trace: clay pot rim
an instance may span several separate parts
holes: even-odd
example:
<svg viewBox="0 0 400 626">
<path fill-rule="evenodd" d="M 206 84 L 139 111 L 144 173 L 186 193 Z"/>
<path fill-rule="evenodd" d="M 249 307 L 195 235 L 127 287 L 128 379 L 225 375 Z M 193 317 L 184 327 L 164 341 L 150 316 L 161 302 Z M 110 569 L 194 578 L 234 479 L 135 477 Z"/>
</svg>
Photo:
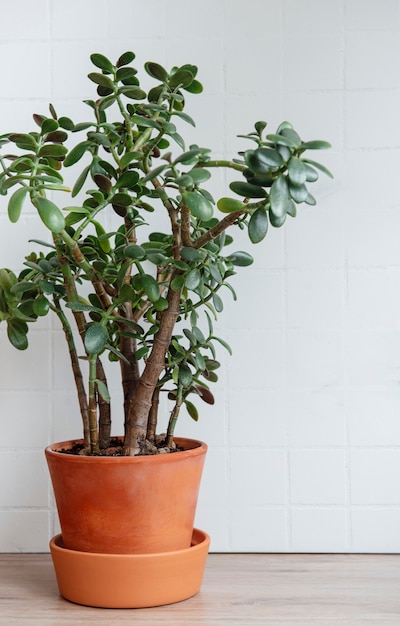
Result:
<svg viewBox="0 0 400 626">
<path fill-rule="evenodd" d="M 45 448 L 45 454 L 60 457 L 67 463 L 115 463 L 145 463 L 143 462 L 159 463 L 172 462 L 182 460 L 183 456 L 195 456 L 203 454 L 207 451 L 207 444 L 199 440 L 187 438 L 176 437 L 174 439 L 177 444 L 183 446 L 185 450 L 181 450 L 172 454 L 144 455 L 142 456 L 83 456 L 68 454 L 61 454 L 60 449 L 70 448 L 77 443 L 82 443 L 83 439 L 77 439 L 58 442 L 51 444 Z M 122 437 L 114 437 L 118 439 L 122 439 Z"/>
<path fill-rule="evenodd" d="M 210 536 L 204 531 L 193 527 L 192 542 L 190 547 L 167 552 L 141 553 L 109 553 L 87 552 L 69 549 L 64 547 L 62 543 L 62 534 L 57 534 L 51 539 L 49 544 L 52 552 L 57 552 L 65 554 L 77 555 L 81 558 L 86 558 L 89 560 L 102 560 L 106 559 L 111 561 L 126 560 L 138 563 L 145 561 L 157 560 L 161 558 L 167 560 L 175 555 L 184 556 L 189 553 L 193 554 L 204 549 L 206 543 L 209 544 L 210 540 Z"/>
</svg>

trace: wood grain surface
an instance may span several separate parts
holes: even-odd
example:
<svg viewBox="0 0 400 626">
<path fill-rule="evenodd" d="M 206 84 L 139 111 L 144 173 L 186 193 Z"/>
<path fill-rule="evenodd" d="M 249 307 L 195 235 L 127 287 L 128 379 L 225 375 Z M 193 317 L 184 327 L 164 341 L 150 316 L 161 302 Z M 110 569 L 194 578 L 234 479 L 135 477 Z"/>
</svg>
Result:
<svg viewBox="0 0 400 626">
<path fill-rule="evenodd" d="M 249 626 L 253 625 L 296 626 L 373 626 L 400 625 L 400 555 L 310 555 L 272 554 L 213 554 L 209 555 L 203 586 L 198 596 L 178 604 L 151 609 L 115 610 L 90 608 L 72 604 L 59 596 L 50 557 L 46 554 L 2 554 L 0 558 L 0 626 L 55 626 L 117 624 L 188 626 Z"/>
</svg>

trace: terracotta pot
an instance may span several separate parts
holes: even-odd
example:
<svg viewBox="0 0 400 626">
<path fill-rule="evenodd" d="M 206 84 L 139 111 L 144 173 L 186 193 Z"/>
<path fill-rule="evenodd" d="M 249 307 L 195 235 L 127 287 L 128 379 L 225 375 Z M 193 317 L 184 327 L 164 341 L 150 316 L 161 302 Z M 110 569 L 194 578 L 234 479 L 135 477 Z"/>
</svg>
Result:
<svg viewBox="0 0 400 626">
<path fill-rule="evenodd" d="M 136 457 L 85 457 L 57 452 L 62 449 L 69 448 L 76 442 L 63 442 L 51 445 L 45 451 L 55 494 L 64 545 L 67 549 L 95 553 L 134 554 L 157 553 L 190 548 L 199 488 L 207 448 L 206 444 L 195 440 L 177 438 L 176 443 L 185 449 L 176 453 Z"/>
<path fill-rule="evenodd" d="M 50 543 L 50 547 L 60 592 L 63 597 L 75 603 L 96 607 L 113 608 L 133 608 L 152 607 L 184 600 L 196 594 L 199 590 L 202 582 L 210 540 L 208 535 L 202 531 L 194 529 L 190 548 L 177 551 L 143 555 L 121 554 L 114 555 L 79 552 L 64 548 L 61 535 L 54 537 Z"/>
</svg>

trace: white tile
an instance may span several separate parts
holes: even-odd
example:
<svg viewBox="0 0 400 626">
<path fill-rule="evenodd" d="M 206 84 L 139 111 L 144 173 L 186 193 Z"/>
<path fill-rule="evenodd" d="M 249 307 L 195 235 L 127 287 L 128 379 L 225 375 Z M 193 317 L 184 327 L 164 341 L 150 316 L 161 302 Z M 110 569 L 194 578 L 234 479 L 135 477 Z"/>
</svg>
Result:
<svg viewBox="0 0 400 626">
<path fill-rule="evenodd" d="M 331 509 L 327 508 L 313 508 L 297 509 L 295 508 L 291 510 L 291 550 L 294 552 L 315 552 L 340 553 L 348 551 L 347 532 L 347 519 L 346 512 L 344 508 Z"/>
<path fill-rule="evenodd" d="M 280 387 L 283 383 L 284 377 L 284 342 L 283 333 L 278 331 L 260 331 L 255 342 L 250 331 L 231 331 L 226 337 L 233 350 L 233 354 L 228 364 L 228 377 L 229 385 L 235 389 L 253 390 L 262 389 L 272 389 Z M 246 365 L 247 362 L 251 367 Z"/>
<path fill-rule="evenodd" d="M 362 508 L 353 510 L 351 515 L 352 533 L 352 542 L 351 551 L 363 553 L 400 553 L 400 536 L 399 532 L 400 520 L 400 510 L 397 508 L 375 508 Z"/>
<path fill-rule="evenodd" d="M 28 390 L 41 391 L 48 391 L 50 376 L 49 370 L 50 366 L 49 359 L 49 336 L 47 332 L 36 332 L 31 330 L 28 335 L 29 347 L 24 351 L 20 351 L 14 348 L 8 341 L 2 328 L 0 332 L 2 359 L 0 363 L 0 390 L 9 390 L 16 391 L 20 390 L 24 392 Z"/>
<path fill-rule="evenodd" d="M 360 90 L 346 93 L 346 113 L 345 134 L 347 147 L 351 149 L 359 148 L 398 148 L 400 141 L 400 128 L 396 125 L 397 113 L 399 109 L 399 95 L 397 90 Z M 379 119 L 379 124 L 371 124 L 370 120 Z"/>
<path fill-rule="evenodd" d="M 276 392 L 267 390 L 247 392 L 231 390 L 229 394 L 228 423 L 230 438 L 230 445 L 235 447 L 261 445 L 268 446 L 284 446 L 286 438 L 286 395 L 283 391 Z"/>
<path fill-rule="evenodd" d="M 332 91 L 310 92 L 296 91 L 296 106 L 294 106 L 291 96 L 290 84 L 287 88 L 287 97 L 283 98 L 281 116 L 291 122 L 304 141 L 323 139 L 330 142 L 334 150 L 340 149 L 342 141 L 343 111 L 343 98 L 341 92 Z M 304 155 L 315 160 L 321 159 L 324 163 L 331 153 L 323 151 L 321 153 L 309 151 Z"/>
<path fill-rule="evenodd" d="M 23 511 L 0 511 L 0 526 L 1 530 L 0 539 L 0 552 L 12 553 L 17 552 L 49 552 L 48 511 L 33 511 L 25 510 Z"/>
<path fill-rule="evenodd" d="M 346 22 L 349 29 L 368 30 L 390 29 L 395 28 L 398 23 L 398 4 L 396 0 L 384 0 L 378 3 L 372 2 L 366 2 L 363 0 L 346 0 Z"/>
<path fill-rule="evenodd" d="M 0 452 L 0 507 L 46 507 L 48 503 L 48 473 L 43 450 L 40 451 Z"/>
<path fill-rule="evenodd" d="M 399 418 L 400 408 L 400 389 L 396 386 L 384 389 L 363 388 L 350 390 L 348 404 L 348 429 L 350 446 L 387 446 L 400 445 L 400 422 Z"/>
<path fill-rule="evenodd" d="M 343 352 L 341 332 L 326 330 L 289 330 L 287 337 L 287 375 L 289 384 L 293 387 L 298 389 L 304 387 L 312 388 L 327 387 L 334 387 L 343 383 Z"/>
<path fill-rule="evenodd" d="M 304 46 L 304 35 L 288 35 L 285 42 L 283 71 L 284 75 L 284 85 L 287 89 L 303 91 L 307 90 L 316 91 L 324 89 L 339 89 L 343 87 L 343 66 L 342 37 L 338 34 L 315 34 L 307 35 L 307 46 Z"/>
<path fill-rule="evenodd" d="M 286 471 L 286 456 L 284 450 L 262 449 L 254 447 L 250 449 L 232 449 L 230 457 L 231 465 L 232 495 L 236 501 L 241 503 L 241 508 L 249 507 L 284 504 L 286 499 L 287 480 Z"/>
<path fill-rule="evenodd" d="M 353 329 L 398 329 L 400 325 L 400 317 L 397 310 L 398 302 L 398 295 L 400 291 L 400 270 L 389 268 L 379 268 L 381 269 L 349 270 L 348 275 L 347 318 L 348 326 Z"/>
<path fill-rule="evenodd" d="M 341 269 L 326 271 L 318 270 L 289 270 L 287 274 L 287 288 L 288 326 L 292 328 L 315 329 L 341 329 L 343 318 L 343 273 Z"/>
<path fill-rule="evenodd" d="M 241 94 L 254 92 L 258 94 L 275 92 L 281 81 L 280 40 L 279 35 L 275 34 L 267 37 L 253 37 L 248 40 L 246 56 L 238 43 L 237 37 L 226 40 L 226 88 L 228 94 Z M 274 63 L 265 63 L 266 58 L 274 58 Z"/>
<path fill-rule="evenodd" d="M 167 36 L 173 32 L 175 39 L 184 40 L 190 39 L 190 51 L 197 41 L 207 39 L 207 43 L 213 38 L 220 38 L 223 29 L 224 15 L 224 3 L 211 0 L 205 0 L 200 4 L 189 4 L 184 0 L 169 0 L 165 14 L 165 27 Z M 185 49 L 186 57 L 188 57 L 188 49 L 180 43 L 179 45 Z M 186 58 L 186 63 L 195 61 Z"/>
<path fill-rule="evenodd" d="M 232 543 L 232 551 L 245 552 L 288 552 L 287 529 L 287 519 L 285 510 L 282 508 L 265 508 L 257 507 L 239 508 L 231 509 Z"/>
<path fill-rule="evenodd" d="M 2 79 L 7 86 L 7 98 L 49 98 L 51 93 L 51 86 L 50 45 L 46 42 L 39 41 L 35 42 L 31 41 L 27 41 L 22 44 L 18 39 L 15 43 L 13 41 L 2 43 L 1 48 L 2 57 L 13 61 L 2 64 Z M 25 105 L 29 108 L 29 100 Z M 1 122 L 3 127 L 4 121 Z"/>
<path fill-rule="evenodd" d="M 343 17 L 341 4 L 336 2 L 322 3 L 318 0 L 303 0 L 299 3 L 298 0 L 286 0 L 285 5 L 285 29 L 289 34 L 308 33 L 330 34 L 333 32 L 340 32 L 342 28 L 342 23 Z"/>
<path fill-rule="evenodd" d="M 389 385 L 398 384 L 400 363 L 400 335 L 398 331 L 372 330 L 361 330 L 347 333 L 345 350 L 346 368 L 349 383 L 354 385 L 369 386 Z"/>
<path fill-rule="evenodd" d="M 274 329 L 278 330 L 283 328 L 284 322 L 284 277 L 282 272 L 268 271 L 259 271 L 258 268 L 246 270 L 231 281 L 237 295 L 237 301 L 228 302 L 227 319 L 228 329 L 246 329 L 249 325 L 249 302 L 254 302 L 254 307 L 251 316 L 251 326 L 252 330 Z M 249 248 L 250 252 L 254 251 Z"/>
<path fill-rule="evenodd" d="M 292 450 L 290 454 L 290 488 L 291 500 L 292 504 L 321 505 L 344 505 L 346 501 L 346 461 L 343 450 L 318 449 Z"/>
<path fill-rule="evenodd" d="M 351 488 L 351 503 L 354 505 L 373 505 L 388 504 L 395 505 L 399 503 L 400 499 L 400 487 L 399 482 L 394 478 L 399 475 L 400 469 L 400 456 L 397 449 L 354 449 L 351 453 L 351 466 L 350 470 Z"/>
<path fill-rule="evenodd" d="M 350 211 L 358 210 L 363 212 L 363 217 L 359 214 L 352 219 L 357 219 L 359 228 L 364 232 L 370 225 L 371 218 L 375 220 L 376 226 L 380 229 L 385 228 L 385 213 L 381 213 L 382 209 L 386 209 L 395 207 L 397 212 L 397 197 L 393 190 L 392 184 L 397 175 L 400 152 L 398 149 L 387 149 L 377 150 L 373 149 L 364 151 L 357 150 L 345 151 L 343 155 L 343 170 L 341 174 L 341 183 L 347 206 Z M 375 180 L 380 182 L 376 185 L 365 185 L 365 180 Z M 353 241 L 352 245 L 360 246 L 363 242 L 361 236 L 359 240 Z M 366 228 L 363 224 L 364 216 L 368 209 Z M 377 238 L 375 247 L 380 250 L 379 240 Z M 369 251 L 372 257 L 376 254 L 374 249 Z M 377 215 L 382 215 L 382 219 L 377 219 Z M 372 209 L 374 211 L 373 215 L 368 211 Z"/>
<path fill-rule="evenodd" d="M 287 399 L 288 442 L 291 447 L 324 446 L 341 446 L 346 444 L 346 419 L 344 393 L 342 389 L 332 389 L 327 388 L 307 391 L 288 392 Z"/>
<path fill-rule="evenodd" d="M 287 239 L 287 258 L 288 266 L 298 269 L 333 268 L 342 267 L 344 256 L 343 234 L 344 228 L 340 218 L 337 214 L 327 210 L 321 197 L 316 195 L 318 204 L 315 208 L 303 204 L 298 207 L 298 214 L 295 220 L 289 220 L 284 226 Z"/>
<path fill-rule="evenodd" d="M 0 394 L 0 402 L 3 446 L 23 448 L 25 447 L 34 448 L 43 448 L 47 445 L 49 426 L 49 393 L 38 393 L 34 392 L 30 393 L 2 391 Z"/>
<path fill-rule="evenodd" d="M 108 7 L 107 21 L 108 25 L 108 36 L 120 39 L 128 36 L 132 42 L 133 32 L 135 40 L 146 38 L 162 38 L 166 33 L 163 16 L 163 4 L 162 0 L 149 0 L 145 3 L 131 0 L 118 0 L 117 9 L 113 0 L 107 0 L 106 6 Z M 151 27 L 143 27 L 143 25 L 151 25 Z M 154 16 L 161 16 L 155 20 Z"/>
<path fill-rule="evenodd" d="M 395 71 L 391 72 L 382 71 L 382 67 L 389 67 L 393 64 L 393 59 L 398 57 L 399 51 L 399 43 L 397 33 L 393 32 L 384 31 L 382 32 L 352 32 L 348 38 L 346 50 L 346 87 L 349 89 L 376 88 L 385 89 L 396 88 L 399 83 L 399 73 Z"/>
<path fill-rule="evenodd" d="M 361 267 L 365 268 L 395 266 L 400 264 L 400 248 L 397 244 L 397 233 L 400 226 L 400 215 L 397 208 L 386 209 L 379 207 L 376 211 L 350 212 L 347 217 L 345 230 L 346 246 L 346 253 L 349 267 Z"/>
<path fill-rule="evenodd" d="M 39 0 L 34 3 L 25 1 L 7 4 L 7 6 L 3 6 L 2 17 L 2 28 L 3 26 L 2 41 L 14 39 L 21 41 L 20 46 L 22 50 L 25 49 L 26 42 L 22 43 L 22 40 L 30 40 L 47 39 L 49 32 L 49 23 L 48 4 L 47 0 Z"/>
<path fill-rule="evenodd" d="M 99 38 L 105 37 L 106 33 L 106 18 L 104 0 L 87 0 L 83 3 L 78 0 L 71 0 L 67 3 L 61 3 L 56 0 L 51 0 L 51 34 L 54 39 L 86 39 L 89 31 L 93 35 Z"/>
<path fill-rule="evenodd" d="M 268 36 L 272 33 L 278 33 L 282 32 L 283 17 L 282 8 L 282 3 L 278 0 L 249 0 L 245 3 L 240 0 L 229 0 L 226 9 L 224 27 L 225 34 L 228 36 L 238 36 L 247 40 L 259 36 Z"/>
<path fill-rule="evenodd" d="M 217 507 L 226 506 L 228 501 L 228 455 L 226 450 L 222 448 L 208 448 L 200 489 L 199 498 L 199 507 Z"/>
</svg>

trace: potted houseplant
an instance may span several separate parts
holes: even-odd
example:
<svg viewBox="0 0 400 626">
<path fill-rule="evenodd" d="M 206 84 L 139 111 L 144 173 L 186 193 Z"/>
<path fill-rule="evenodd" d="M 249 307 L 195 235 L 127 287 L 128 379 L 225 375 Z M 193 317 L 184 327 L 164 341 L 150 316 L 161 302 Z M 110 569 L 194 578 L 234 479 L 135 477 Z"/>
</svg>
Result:
<svg viewBox="0 0 400 626">
<path fill-rule="evenodd" d="M 297 203 L 316 204 L 306 185 L 317 180 L 319 171 L 330 174 L 324 166 L 306 157 L 306 151 L 330 146 L 324 141 L 303 141 L 289 122 L 283 122 L 273 134 L 266 131 L 266 122 L 258 121 L 246 138 L 247 148 L 232 160 L 214 160 L 208 148 L 186 144 L 176 125 L 195 124 L 184 110 L 186 98 L 203 90 L 195 66 L 187 64 L 169 71 L 153 61 L 145 64 L 145 70 L 155 82 L 146 94 L 132 65 L 134 53 L 126 52 L 114 63 L 100 53 L 90 56 L 95 67 L 89 78 L 97 88 L 96 99 L 85 101 L 91 113 L 90 120 L 77 123 L 57 113 L 51 104 L 49 115 L 34 114 L 36 129 L 30 133 L 8 133 L 0 137 L 0 195 L 9 196 L 7 207 L 10 222 L 17 222 L 25 203 L 32 203 L 49 234 L 26 259 L 19 275 L 6 268 L 0 269 L 0 321 L 6 322 L 9 341 L 19 350 L 27 349 L 29 324 L 51 312 L 57 316 L 65 335 L 83 426 L 82 439 L 56 444 L 46 449 L 63 534 L 51 543 L 57 571 L 59 560 L 67 561 L 76 583 L 71 592 L 59 582 L 62 594 L 78 602 L 106 606 L 147 606 L 179 600 L 197 592 L 208 546 L 208 536 L 192 529 L 196 502 L 206 446 L 200 442 L 175 438 L 175 426 L 182 406 L 197 421 L 197 404 L 215 402 L 209 385 L 217 381 L 217 347 L 230 347 L 214 333 L 213 322 L 224 306 L 220 293 L 227 289 L 234 293 L 230 280 L 237 268 L 252 264 L 251 254 L 233 248 L 233 228 L 247 229 L 250 241 L 255 245 L 266 237 L 268 226 L 281 227 L 287 216 L 295 216 Z M 149 566 L 152 578 L 164 570 L 163 584 L 171 577 L 171 566 L 165 566 L 165 558 L 173 554 L 175 571 L 191 572 L 193 554 L 201 570 L 191 588 L 171 593 L 149 598 L 143 590 L 133 600 L 130 582 L 124 596 L 105 601 L 106 591 L 98 589 L 99 559 L 103 554 L 111 579 L 126 578 L 127 566 L 142 580 Z M 123 437 L 111 437 L 111 401 L 104 359 L 120 367 L 125 425 Z M 237 180 L 230 184 L 230 195 L 215 201 L 205 186 L 215 168 L 229 168 L 237 173 Z M 166 434 L 157 433 L 157 419 L 161 394 L 166 394 L 171 405 Z M 82 584 L 95 578 L 96 593 L 88 599 L 81 596 Z M 65 185 L 63 172 L 77 167 L 72 188 Z"/>
</svg>

